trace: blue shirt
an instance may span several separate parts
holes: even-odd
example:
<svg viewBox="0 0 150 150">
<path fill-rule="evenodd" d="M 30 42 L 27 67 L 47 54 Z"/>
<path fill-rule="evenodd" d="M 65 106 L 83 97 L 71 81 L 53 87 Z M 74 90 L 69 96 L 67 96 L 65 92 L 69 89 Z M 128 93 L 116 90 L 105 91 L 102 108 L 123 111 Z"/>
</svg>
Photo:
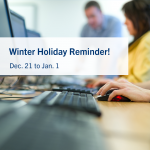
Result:
<svg viewBox="0 0 150 150">
<path fill-rule="evenodd" d="M 81 33 L 81 37 L 122 37 L 122 25 L 120 21 L 120 20 L 115 17 L 108 15 L 103 15 L 103 20 L 101 28 L 97 29 L 94 29 L 92 28 L 87 24 L 84 26 Z"/>
</svg>

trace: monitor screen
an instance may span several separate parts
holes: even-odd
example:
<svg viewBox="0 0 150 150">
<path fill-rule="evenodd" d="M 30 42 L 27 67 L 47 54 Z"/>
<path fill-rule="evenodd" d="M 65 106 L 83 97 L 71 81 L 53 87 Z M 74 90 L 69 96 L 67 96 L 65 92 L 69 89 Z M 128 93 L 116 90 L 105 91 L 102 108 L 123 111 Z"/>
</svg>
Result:
<svg viewBox="0 0 150 150">
<path fill-rule="evenodd" d="M 10 15 L 12 28 L 14 37 L 27 37 L 27 35 L 25 23 L 24 18 L 16 13 L 12 11 L 10 11 Z"/>
<path fill-rule="evenodd" d="M 37 31 L 27 30 L 27 36 L 30 37 L 41 37 L 40 33 L 36 32 Z"/>
<path fill-rule="evenodd" d="M 7 0 L 0 0 L 0 37 L 12 37 L 13 35 L 10 23 L 10 19 L 9 10 L 7 2 Z"/>
</svg>

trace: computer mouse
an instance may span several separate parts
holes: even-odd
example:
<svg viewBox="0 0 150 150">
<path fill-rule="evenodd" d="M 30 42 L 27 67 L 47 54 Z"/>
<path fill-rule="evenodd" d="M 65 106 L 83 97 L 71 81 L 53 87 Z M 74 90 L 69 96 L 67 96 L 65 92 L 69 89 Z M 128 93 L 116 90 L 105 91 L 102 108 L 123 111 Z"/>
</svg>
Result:
<svg viewBox="0 0 150 150">
<path fill-rule="evenodd" d="M 131 100 L 123 96 L 119 95 L 115 96 L 111 101 L 116 102 L 130 102 Z M 119 90 L 117 89 L 114 89 L 107 91 L 105 95 L 104 96 L 100 96 L 102 95 L 97 96 L 97 100 L 102 101 L 108 101 L 109 95 L 115 90 Z"/>
</svg>

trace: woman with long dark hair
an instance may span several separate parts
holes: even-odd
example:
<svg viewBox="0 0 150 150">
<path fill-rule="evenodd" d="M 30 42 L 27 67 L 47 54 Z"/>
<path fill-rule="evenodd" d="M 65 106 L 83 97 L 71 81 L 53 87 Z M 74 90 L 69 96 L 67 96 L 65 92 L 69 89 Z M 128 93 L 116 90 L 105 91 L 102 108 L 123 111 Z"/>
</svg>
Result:
<svg viewBox="0 0 150 150">
<path fill-rule="evenodd" d="M 129 81 L 133 83 L 137 83 L 146 81 L 150 80 L 150 4 L 145 0 L 133 0 L 129 2 L 128 2 L 124 5 L 122 9 L 124 12 L 126 19 L 125 24 L 130 34 L 134 36 L 134 40 L 129 46 L 129 72 L 128 76 L 122 76 L 124 77 Z"/>
<path fill-rule="evenodd" d="M 126 76 L 121 76 L 118 78 L 124 78 L 131 82 L 135 84 L 144 82 L 150 80 L 150 4 L 148 1 L 144 0 L 133 0 L 128 2 L 123 6 L 123 8 L 122 9 L 124 13 L 126 19 L 125 21 L 125 25 L 126 25 L 129 32 L 134 38 L 133 43 L 132 41 L 129 45 L 129 66 L 128 75 Z M 98 79 L 92 81 L 92 84 L 91 82 L 90 87 L 93 87 L 98 86 L 106 83 L 111 80 L 109 79 L 102 79 L 98 78 Z"/>
<path fill-rule="evenodd" d="M 146 89 L 150 89 L 150 5 L 148 1 L 144 0 L 133 0 L 128 2 L 124 5 L 122 9 L 124 12 L 126 19 L 125 23 L 127 27 L 130 34 L 134 36 L 134 40 L 130 43 L 129 48 L 129 74 L 126 76 L 120 76 L 128 80 L 121 79 L 114 81 L 101 80 L 97 81 L 94 86 L 96 86 L 103 83 L 106 83 L 99 91 L 97 94 L 99 95 L 99 94 L 103 96 L 106 92 L 112 88 L 116 88 L 120 90 L 117 90 L 113 91 L 110 95 L 108 100 L 111 101 L 111 99 L 117 95 L 121 95 L 126 97 L 132 100 L 133 101 L 139 101 L 150 102 L 150 90 Z M 137 84 L 138 86 L 134 85 Z"/>
</svg>

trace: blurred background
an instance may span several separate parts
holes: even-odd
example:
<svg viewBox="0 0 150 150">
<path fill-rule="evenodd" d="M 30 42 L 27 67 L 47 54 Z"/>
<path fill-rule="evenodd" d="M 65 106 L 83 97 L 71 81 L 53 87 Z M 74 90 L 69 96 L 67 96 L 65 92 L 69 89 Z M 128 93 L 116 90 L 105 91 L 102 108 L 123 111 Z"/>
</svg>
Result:
<svg viewBox="0 0 150 150">
<path fill-rule="evenodd" d="M 10 24 L 12 27 L 12 33 L 8 33 L 6 34 L 4 30 L 1 31 L 2 36 L 11 37 L 13 32 L 13 37 L 80 37 L 83 26 L 87 23 L 87 19 L 85 15 L 85 11 L 84 10 L 85 6 L 89 0 L 8 0 L 9 9 L 11 9 L 10 14 L 11 22 Z M 15 77 L 7 77 L 4 79 L 2 78 L 1 84 L 7 85 L 8 89 L 13 87 L 16 85 L 15 89 L 28 89 L 41 90 L 50 89 L 52 85 L 75 85 L 73 84 L 82 85 L 86 85 L 86 82 L 82 79 L 89 78 L 94 78 L 98 75 L 93 76 L 89 76 L 85 75 L 86 76 L 71 76 L 70 78 L 67 76 L 26 76 L 14 78 Z M 120 20 L 123 27 L 123 37 L 127 37 L 131 43 L 132 37 L 130 36 L 124 23 L 125 19 L 122 9 L 123 5 L 130 0 L 97 0 L 101 7 L 102 13 L 106 15 L 111 15 L 118 18 Z M 118 30 L 118 23 L 113 26 L 113 28 L 109 22 L 108 28 L 113 29 L 115 26 Z M 16 57 L 20 59 L 16 59 L 19 63 L 23 61 L 27 61 L 18 57 Z M 6 16 L 1 14 L 2 19 L 6 20 Z M 111 79 L 117 76 L 104 76 Z M 103 37 L 109 37 L 110 30 L 109 29 L 107 35 Z M 4 22 L 3 23 L 3 28 L 6 26 Z M 2 88 L 2 94 L 5 88 L 6 87 Z M 7 27 L 5 31 L 10 31 Z M 98 62 L 95 66 L 99 67 Z M 0 10 L 5 9 L 2 6 Z M 38 42 L 43 45 L 42 41 Z M 3 10 L 2 13 L 6 13 Z M 20 44 L 20 42 L 14 44 Z M 28 57 L 28 63 L 30 60 Z M 41 87 L 37 87 L 38 84 Z M 113 37 L 118 37 L 117 35 Z M 27 93 L 31 91 L 27 91 Z M 23 94 L 25 93 L 23 90 Z M 0 1 L 3 2 L 4 0 Z M 12 91 L 15 92 L 17 91 Z"/>
<path fill-rule="evenodd" d="M 87 21 L 84 11 L 84 7 L 88 0 L 36 0 L 8 0 L 10 9 L 13 10 L 24 17 L 26 22 L 26 27 L 31 30 L 35 30 L 39 32 L 40 33 L 42 37 L 79 37 L 81 32 L 82 28 Z M 123 35 L 124 37 L 128 37 L 129 41 L 132 41 L 132 37 L 129 34 L 124 24 L 124 19 L 125 21 L 124 15 L 121 9 L 124 3 L 125 4 L 128 0 L 98 0 L 96 1 L 100 3 L 102 10 L 104 14 L 112 15 L 118 18 L 119 18 L 122 23 L 123 27 Z"/>
</svg>

